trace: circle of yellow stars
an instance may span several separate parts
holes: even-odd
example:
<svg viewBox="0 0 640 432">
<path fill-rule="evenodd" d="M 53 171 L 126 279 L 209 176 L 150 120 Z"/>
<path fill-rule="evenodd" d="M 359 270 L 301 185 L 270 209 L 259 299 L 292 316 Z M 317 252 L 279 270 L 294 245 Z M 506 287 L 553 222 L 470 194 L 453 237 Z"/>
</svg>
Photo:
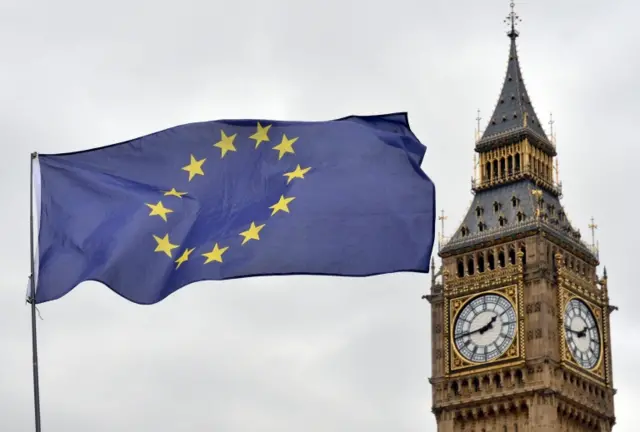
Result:
<svg viewBox="0 0 640 432">
<path fill-rule="evenodd" d="M 219 149 L 221 160 L 231 152 L 238 152 L 234 142 L 238 134 L 227 135 L 224 130 L 220 130 L 220 140 L 212 146 Z M 168 232 L 163 237 L 152 235 L 157 244 L 154 252 L 163 253 L 173 260 L 174 249 L 180 250 L 180 245 L 171 243 Z M 205 176 L 203 167 L 207 158 L 198 159 L 191 153 L 189 164 L 181 168 L 188 173 L 188 181 L 190 182 L 198 176 Z M 299 137 L 290 138 L 283 133 L 279 144 L 271 148 L 278 153 L 278 160 L 282 159 L 286 154 L 295 154 L 294 145 Z M 203 265 L 215 262 L 223 264 L 223 255 L 231 246 L 222 246 L 218 243 L 214 243 L 212 250 L 200 255 L 205 258 Z M 241 247 L 251 241 L 260 241 L 260 231 L 267 225 L 263 223 L 258 225 L 253 220 L 248 229 L 239 233 L 242 238 Z M 175 211 L 165 206 L 161 199 L 156 203 L 145 203 L 150 210 L 149 216 L 158 216 L 165 222 L 169 221 L 169 215 Z M 255 141 L 255 149 L 257 150 L 261 144 L 270 142 L 269 132 L 272 125 L 263 126 L 260 122 L 257 122 L 256 131 L 249 138 Z M 279 212 L 290 213 L 289 205 L 294 201 L 296 197 L 286 197 L 282 194 L 278 201 L 268 208 L 272 210 L 271 217 Z M 312 167 L 302 167 L 298 164 L 294 170 L 283 174 L 287 185 L 296 179 L 304 179 L 306 174 L 310 171 Z M 196 248 L 184 248 L 175 261 L 177 270 L 184 263 L 188 261 Z M 189 193 L 172 189 L 168 191 L 163 191 L 163 196 L 181 199 Z"/>
</svg>

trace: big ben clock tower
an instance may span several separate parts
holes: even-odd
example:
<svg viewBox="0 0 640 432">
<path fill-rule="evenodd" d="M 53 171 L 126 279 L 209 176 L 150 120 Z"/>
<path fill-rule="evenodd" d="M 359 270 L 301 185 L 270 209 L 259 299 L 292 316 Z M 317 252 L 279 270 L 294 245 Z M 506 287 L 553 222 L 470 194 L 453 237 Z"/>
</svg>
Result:
<svg viewBox="0 0 640 432">
<path fill-rule="evenodd" d="M 438 271 L 432 262 L 432 288 L 427 298 L 431 304 L 432 322 L 432 372 L 433 408 L 439 432 L 467 432 L 611 431 L 615 421 L 614 413 L 609 314 L 615 308 L 609 304 L 606 269 L 600 278 L 597 273 L 598 255 L 594 247 L 582 241 L 580 233 L 570 222 L 560 201 L 562 191 L 554 167 L 556 147 L 541 125 L 524 84 L 516 46 L 516 17 L 512 5 L 509 36 L 510 44 L 507 71 L 496 107 L 482 136 L 477 140 L 475 150 L 479 154 L 478 175 L 472 182 L 474 199 L 464 219 L 450 239 L 440 246 L 441 267 Z"/>
</svg>

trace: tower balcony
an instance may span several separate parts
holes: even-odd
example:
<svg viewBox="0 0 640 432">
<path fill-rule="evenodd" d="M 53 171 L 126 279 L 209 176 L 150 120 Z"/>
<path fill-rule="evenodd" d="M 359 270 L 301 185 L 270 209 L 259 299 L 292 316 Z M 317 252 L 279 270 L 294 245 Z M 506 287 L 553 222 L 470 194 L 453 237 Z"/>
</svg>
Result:
<svg viewBox="0 0 640 432">
<path fill-rule="evenodd" d="M 524 168 L 526 169 L 506 172 L 501 173 L 501 175 L 480 179 L 472 178 L 471 181 L 472 190 L 474 194 L 480 191 L 506 184 L 526 179 L 532 180 L 537 186 L 550 192 L 558 197 L 562 197 L 562 182 L 557 183 L 550 179 L 545 178 L 530 168 Z"/>
</svg>

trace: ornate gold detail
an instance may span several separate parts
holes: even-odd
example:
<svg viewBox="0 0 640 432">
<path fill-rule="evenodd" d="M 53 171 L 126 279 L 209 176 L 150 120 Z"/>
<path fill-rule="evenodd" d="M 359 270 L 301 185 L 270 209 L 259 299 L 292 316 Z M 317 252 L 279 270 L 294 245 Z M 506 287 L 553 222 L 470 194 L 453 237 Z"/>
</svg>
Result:
<svg viewBox="0 0 640 432">
<path fill-rule="evenodd" d="M 522 271 L 519 265 L 514 265 L 510 264 L 505 267 L 474 274 L 465 276 L 461 278 L 456 278 L 449 280 L 444 289 L 447 296 L 454 297 L 461 295 L 474 293 L 506 285 L 517 283 L 520 275 Z"/>
<path fill-rule="evenodd" d="M 445 317 L 447 333 L 445 341 L 445 355 L 449 360 L 446 365 L 447 375 L 460 375 L 462 370 L 473 368 L 471 372 L 477 372 L 480 370 L 491 370 L 505 367 L 507 362 L 514 364 L 521 363 L 524 358 L 524 328 L 523 321 L 524 317 L 523 308 L 523 299 L 522 284 L 519 280 L 517 283 L 510 285 L 483 291 L 482 294 L 487 294 L 492 293 L 501 295 L 507 299 L 512 305 L 516 314 L 518 323 L 516 333 L 512 344 L 503 355 L 487 363 L 477 363 L 469 361 L 462 357 L 456 348 L 453 339 L 453 326 L 457 315 L 461 308 L 480 293 L 476 292 L 459 297 L 453 298 L 445 302 Z M 516 268 L 519 266 L 512 266 Z"/>
<path fill-rule="evenodd" d="M 558 319 L 558 329 L 560 337 L 560 345 L 561 363 L 584 378 L 594 381 L 600 382 L 605 380 L 605 366 L 608 355 L 605 349 L 605 337 L 602 306 L 595 303 L 600 303 L 598 298 L 595 302 L 584 297 L 575 294 L 575 287 L 567 283 L 562 271 L 559 271 L 558 278 L 558 306 L 559 310 Z M 581 367 L 575 360 L 569 351 L 565 331 L 564 312 L 567 305 L 571 300 L 576 298 L 581 300 L 591 309 L 598 324 L 598 330 L 600 334 L 600 353 L 598 361 L 595 367 L 591 370 L 587 370 Z M 559 266 L 559 270 L 562 270 Z"/>
<path fill-rule="evenodd" d="M 580 297 L 586 298 L 600 306 L 604 306 L 602 295 L 602 291 L 598 289 L 597 284 L 593 281 L 568 269 L 564 266 L 558 266 L 558 276 L 562 278 L 564 283 L 564 286 Z"/>
</svg>

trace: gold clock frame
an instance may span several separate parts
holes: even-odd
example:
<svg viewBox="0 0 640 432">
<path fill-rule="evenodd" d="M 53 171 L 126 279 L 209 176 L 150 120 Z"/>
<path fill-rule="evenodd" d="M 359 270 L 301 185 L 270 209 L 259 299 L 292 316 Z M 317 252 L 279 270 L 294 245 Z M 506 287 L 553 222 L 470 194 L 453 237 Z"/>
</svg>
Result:
<svg viewBox="0 0 640 432">
<path fill-rule="evenodd" d="M 495 288 L 449 299 L 445 303 L 445 316 L 447 320 L 448 336 L 445 340 L 445 351 L 447 355 L 446 369 L 449 375 L 456 375 L 463 374 L 469 371 L 474 372 L 481 370 L 490 370 L 510 365 L 522 363 L 524 356 L 524 326 L 522 322 L 523 312 L 523 288 L 521 283 L 517 283 L 498 288 Z M 495 359 L 485 362 L 473 362 L 464 358 L 458 351 L 453 338 L 453 332 L 456 318 L 464 306 L 478 296 L 497 293 L 511 303 L 516 315 L 516 331 L 513 341 L 505 353 Z"/>
<path fill-rule="evenodd" d="M 583 297 L 575 294 L 564 287 L 560 287 L 559 293 L 560 299 L 560 309 L 559 326 L 561 362 L 573 371 L 583 376 L 600 381 L 605 381 L 605 343 L 603 325 L 603 316 L 604 312 L 603 308 Z M 595 319 L 598 327 L 598 333 L 600 338 L 599 357 L 595 366 L 590 369 L 586 369 L 577 362 L 570 351 L 567 340 L 565 331 L 565 311 L 568 304 L 573 298 L 582 302 L 589 308 Z"/>
</svg>

